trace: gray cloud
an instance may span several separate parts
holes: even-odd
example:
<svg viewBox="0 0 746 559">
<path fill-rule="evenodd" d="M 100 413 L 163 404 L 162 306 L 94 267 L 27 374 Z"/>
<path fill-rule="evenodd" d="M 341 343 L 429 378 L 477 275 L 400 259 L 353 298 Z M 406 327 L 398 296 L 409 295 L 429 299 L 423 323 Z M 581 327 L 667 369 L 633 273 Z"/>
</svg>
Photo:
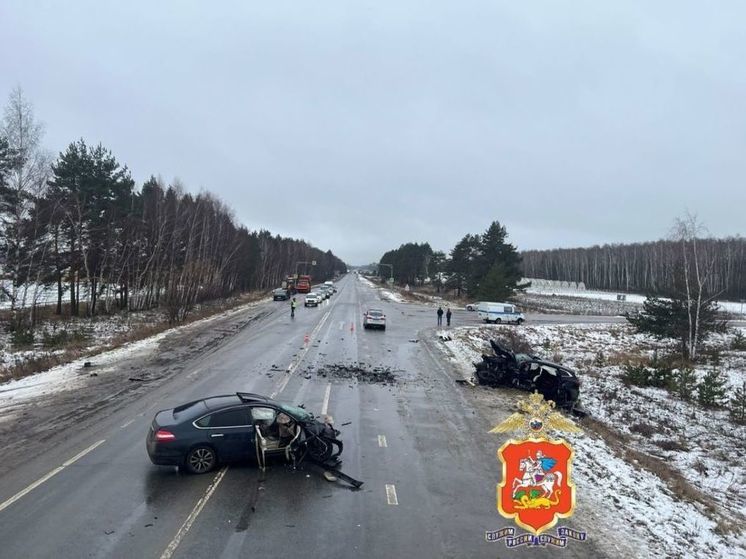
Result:
<svg viewBox="0 0 746 559">
<path fill-rule="evenodd" d="M 745 205 L 746 75 L 741 61 L 746 43 L 742 30 L 746 4 L 722 2 L 715 11 L 695 2 L 516 2 L 266 3 L 128 2 L 115 6 L 100 2 L 44 3 L 6 0 L 0 7 L 0 96 L 20 83 L 47 125 L 46 145 L 57 152 L 77 137 L 103 143 L 143 181 L 150 173 L 179 178 L 191 189 L 207 188 L 221 196 L 247 226 L 305 238 L 355 264 L 375 260 L 386 250 L 408 241 L 430 241 L 434 248 L 449 249 L 464 233 L 481 231 L 495 218 L 506 224 L 514 243 L 523 249 L 654 239 L 665 235 L 673 218 L 687 208 L 698 213 L 716 235 L 741 233 Z"/>
</svg>

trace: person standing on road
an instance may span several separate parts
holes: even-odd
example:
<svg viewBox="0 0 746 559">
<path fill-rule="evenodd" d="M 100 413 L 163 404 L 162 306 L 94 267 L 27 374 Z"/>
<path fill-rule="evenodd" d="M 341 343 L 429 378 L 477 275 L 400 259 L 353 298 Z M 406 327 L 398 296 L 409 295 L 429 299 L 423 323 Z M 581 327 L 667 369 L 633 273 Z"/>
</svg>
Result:
<svg viewBox="0 0 746 559">
<path fill-rule="evenodd" d="M 442 326 L 442 319 L 444 312 L 442 308 L 442 307 L 439 306 L 437 312 L 437 324 L 438 326 Z"/>
<path fill-rule="evenodd" d="M 291 308 L 291 318 L 294 318 L 296 306 L 297 306 L 296 298 L 294 297 L 293 297 L 290 304 Z"/>
<path fill-rule="evenodd" d="M 447 307 L 446 316 L 447 326 L 450 326 L 451 322 L 452 312 L 450 308 L 451 307 Z"/>
</svg>

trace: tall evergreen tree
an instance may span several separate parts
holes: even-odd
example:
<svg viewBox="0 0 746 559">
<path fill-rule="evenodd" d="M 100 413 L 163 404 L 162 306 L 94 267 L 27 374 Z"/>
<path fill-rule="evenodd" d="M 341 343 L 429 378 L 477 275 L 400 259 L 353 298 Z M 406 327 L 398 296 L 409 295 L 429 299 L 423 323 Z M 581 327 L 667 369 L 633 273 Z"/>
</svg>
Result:
<svg viewBox="0 0 746 559">
<path fill-rule="evenodd" d="M 518 284 L 521 278 L 520 257 L 515 247 L 507 241 L 507 229 L 495 220 L 482 235 L 478 237 L 478 243 L 476 256 L 473 262 L 468 286 L 469 292 L 485 300 L 500 300 L 508 298 L 520 287 Z"/>
</svg>

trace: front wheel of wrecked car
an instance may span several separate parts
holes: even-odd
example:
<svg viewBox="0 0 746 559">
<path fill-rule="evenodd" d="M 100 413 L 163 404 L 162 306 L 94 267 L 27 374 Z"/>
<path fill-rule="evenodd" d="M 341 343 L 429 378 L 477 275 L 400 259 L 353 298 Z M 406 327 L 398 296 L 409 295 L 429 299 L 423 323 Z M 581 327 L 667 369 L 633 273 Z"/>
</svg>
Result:
<svg viewBox="0 0 746 559">
<path fill-rule="evenodd" d="M 217 465 L 217 457 L 215 452 L 211 447 L 205 446 L 198 446 L 189 451 L 185 460 L 185 467 L 187 471 L 193 474 L 202 474 L 210 472 Z"/>
<path fill-rule="evenodd" d="M 319 462 L 324 462 L 330 459 L 333 453 L 333 447 L 331 443 L 320 437 L 315 437 L 308 442 L 308 452 L 312 459 Z"/>
</svg>

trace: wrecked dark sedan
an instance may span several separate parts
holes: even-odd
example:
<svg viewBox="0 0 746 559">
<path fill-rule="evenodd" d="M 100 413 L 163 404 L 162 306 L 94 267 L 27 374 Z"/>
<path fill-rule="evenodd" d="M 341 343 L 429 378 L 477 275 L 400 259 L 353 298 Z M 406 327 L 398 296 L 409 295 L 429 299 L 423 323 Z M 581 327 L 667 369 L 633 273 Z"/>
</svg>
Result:
<svg viewBox="0 0 746 559">
<path fill-rule="evenodd" d="M 330 469 L 338 466 L 343 444 L 338 438 L 340 433 L 328 423 L 320 421 L 303 408 L 282 403 L 262 395 L 239 392 L 231 395 L 221 395 L 193 401 L 173 408 L 157 412 L 147 435 L 146 446 L 149 457 L 154 464 L 176 466 L 195 474 L 208 473 L 220 463 L 253 461 L 263 468 L 270 457 L 277 456 L 296 464 L 306 460 Z"/>
<path fill-rule="evenodd" d="M 513 387 L 531 392 L 536 391 L 543 395 L 545 399 L 554 401 L 558 407 L 579 415 L 587 414 L 578 405 L 580 393 L 580 382 L 573 370 L 559 364 L 544 360 L 537 356 L 519 353 L 514 353 L 492 340 L 491 345 L 495 355 L 483 355 L 481 362 L 475 363 L 476 375 L 479 384 L 490 386 L 500 386 Z"/>
</svg>

